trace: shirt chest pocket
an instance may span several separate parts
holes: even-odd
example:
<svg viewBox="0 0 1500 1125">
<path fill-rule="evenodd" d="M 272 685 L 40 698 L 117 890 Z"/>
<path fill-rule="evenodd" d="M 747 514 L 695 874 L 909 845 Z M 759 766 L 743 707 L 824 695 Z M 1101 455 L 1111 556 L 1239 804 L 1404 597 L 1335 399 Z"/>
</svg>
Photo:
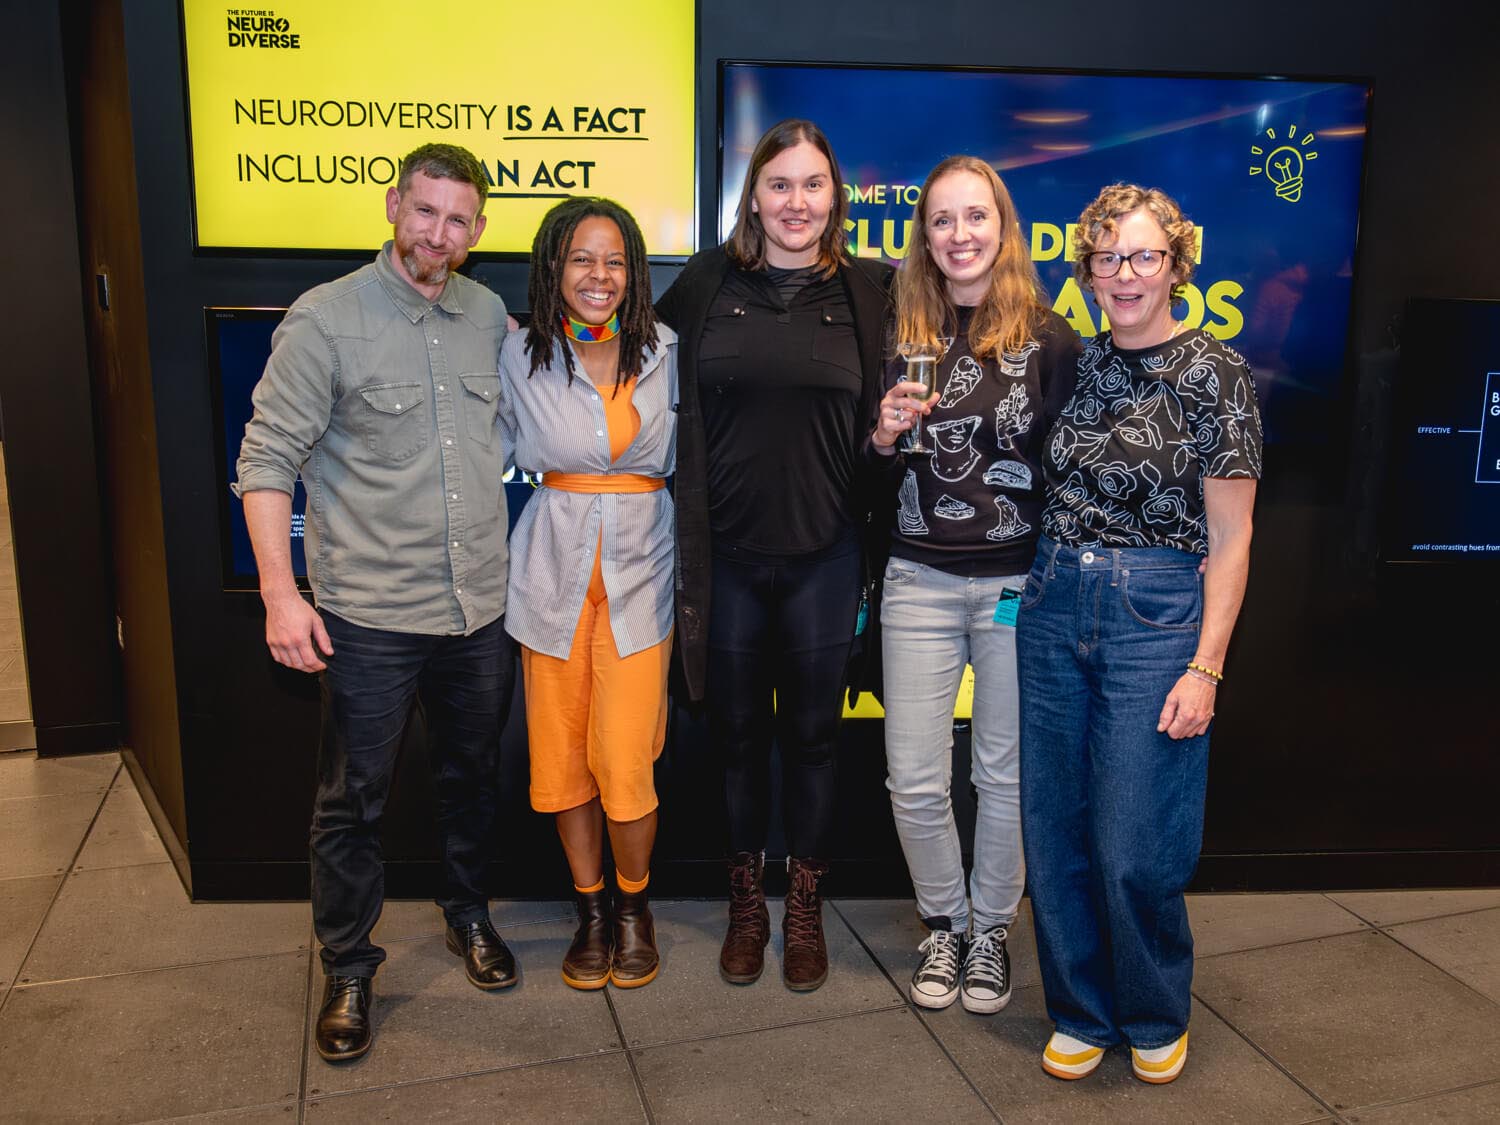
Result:
<svg viewBox="0 0 1500 1125">
<path fill-rule="evenodd" d="M 487 448 L 493 439 L 500 394 L 500 376 L 493 373 L 466 373 L 459 376 L 465 392 L 462 403 L 462 410 L 469 437 Z"/>
<path fill-rule="evenodd" d="M 860 359 L 852 311 L 845 305 L 832 305 L 819 310 L 813 326 L 811 356 L 815 362 L 829 364 L 846 372 L 857 381 L 860 376 Z"/>
<path fill-rule="evenodd" d="M 426 410 L 419 409 L 424 401 L 422 384 L 414 382 L 382 384 L 358 388 L 364 404 L 361 414 L 367 447 L 370 452 L 394 461 L 407 459 L 424 450 L 430 438 Z"/>
</svg>

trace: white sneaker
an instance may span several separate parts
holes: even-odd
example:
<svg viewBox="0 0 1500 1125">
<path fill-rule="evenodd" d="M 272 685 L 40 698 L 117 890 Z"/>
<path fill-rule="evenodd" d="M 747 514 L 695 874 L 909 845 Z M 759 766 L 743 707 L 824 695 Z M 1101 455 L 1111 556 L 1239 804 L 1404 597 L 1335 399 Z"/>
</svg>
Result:
<svg viewBox="0 0 1500 1125">
<path fill-rule="evenodd" d="M 1055 1030 L 1044 1051 L 1042 1065 L 1044 1071 L 1055 1077 L 1068 1080 L 1080 1079 L 1091 1073 L 1099 1066 L 1105 1052 L 1104 1048 L 1091 1045 Z"/>
<path fill-rule="evenodd" d="M 1133 1072 L 1138 1079 L 1151 1084 L 1162 1084 L 1169 1083 L 1176 1079 L 1185 1065 L 1188 1043 L 1188 1035 L 1186 1031 L 1178 1040 L 1159 1048 L 1145 1049 L 1132 1048 L 1131 1052 Z"/>
<path fill-rule="evenodd" d="M 918 948 L 925 956 L 911 979 L 910 996 L 915 1005 L 931 1009 L 944 1009 L 958 996 L 960 973 L 964 957 L 966 942 L 963 934 L 949 930 L 934 929 Z"/>
<path fill-rule="evenodd" d="M 1007 1005 L 1011 997 L 1010 965 L 1006 943 L 1008 932 L 1006 927 L 998 926 L 980 933 L 970 940 L 964 964 L 961 991 L 963 1008 L 976 1014 L 992 1014 L 1000 1011 Z"/>
</svg>

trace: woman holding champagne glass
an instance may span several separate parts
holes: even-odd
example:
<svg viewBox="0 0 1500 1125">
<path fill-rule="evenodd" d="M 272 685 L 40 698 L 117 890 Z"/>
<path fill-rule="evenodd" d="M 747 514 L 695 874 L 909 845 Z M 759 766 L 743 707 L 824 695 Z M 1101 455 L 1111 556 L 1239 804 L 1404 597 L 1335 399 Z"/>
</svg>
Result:
<svg viewBox="0 0 1500 1125">
<path fill-rule="evenodd" d="M 1019 715 L 1014 617 L 1041 527 L 1043 445 L 1050 422 L 1071 393 L 1078 342 L 1071 328 L 1047 306 L 1011 196 L 993 168 L 974 156 L 952 156 L 929 173 L 915 209 L 908 251 L 896 279 L 896 351 L 870 447 L 899 481 L 899 508 L 891 535 L 881 608 L 888 785 L 897 827 L 927 932 L 909 990 L 914 1004 L 942 1009 L 961 995 L 966 1010 L 987 1015 L 1005 1007 L 1012 989 L 1006 940 L 1024 888 L 1019 791 Z M 953 711 L 966 664 L 974 668 L 970 777 L 978 796 L 972 875 L 966 889 L 962 852 L 951 801 Z M 938 355 L 931 389 L 907 377 L 911 358 Z M 921 420 L 921 449 L 901 454 L 897 442 Z"/>
</svg>

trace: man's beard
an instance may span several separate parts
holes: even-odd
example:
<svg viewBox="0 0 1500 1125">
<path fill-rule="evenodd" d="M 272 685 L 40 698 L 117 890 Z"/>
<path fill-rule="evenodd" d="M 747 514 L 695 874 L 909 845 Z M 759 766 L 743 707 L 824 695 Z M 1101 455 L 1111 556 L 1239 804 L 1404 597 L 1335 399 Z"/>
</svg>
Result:
<svg viewBox="0 0 1500 1125">
<path fill-rule="evenodd" d="M 439 285 L 444 283 L 450 272 L 451 256 L 445 256 L 437 260 L 420 257 L 414 246 L 402 252 L 401 261 L 411 279 L 420 285 Z"/>
</svg>

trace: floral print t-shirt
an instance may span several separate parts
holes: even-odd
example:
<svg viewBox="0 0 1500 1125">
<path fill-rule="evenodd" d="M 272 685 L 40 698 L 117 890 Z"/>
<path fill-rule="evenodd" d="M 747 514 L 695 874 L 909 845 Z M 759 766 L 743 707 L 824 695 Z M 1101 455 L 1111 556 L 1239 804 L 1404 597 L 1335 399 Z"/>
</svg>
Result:
<svg viewBox="0 0 1500 1125">
<path fill-rule="evenodd" d="M 1188 330 L 1155 347 L 1138 350 L 1118 348 L 1108 332 L 1091 340 L 1080 359 L 1075 393 L 1063 409 L 1048 439 L 1045 462 L 1048 501 L 1043 516 L 1043 532 L 1055 541 L 1073 547 L 1169 547 L 1200 556 L 1208 551 L 1202 481 L 1206 477 L 1259 479 L 1262 465 L 1262 429 L 1251 370 L 1241 355 L 1201 330 Z"/>
</svg>

